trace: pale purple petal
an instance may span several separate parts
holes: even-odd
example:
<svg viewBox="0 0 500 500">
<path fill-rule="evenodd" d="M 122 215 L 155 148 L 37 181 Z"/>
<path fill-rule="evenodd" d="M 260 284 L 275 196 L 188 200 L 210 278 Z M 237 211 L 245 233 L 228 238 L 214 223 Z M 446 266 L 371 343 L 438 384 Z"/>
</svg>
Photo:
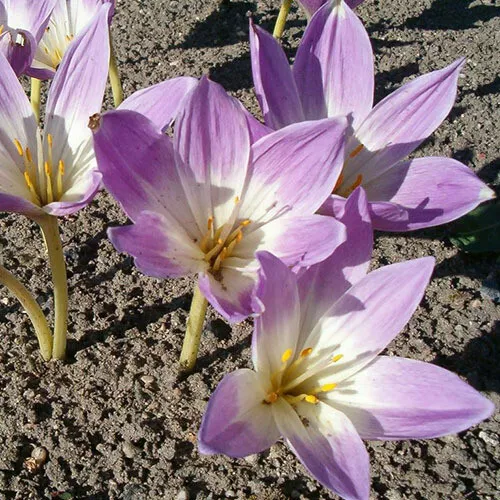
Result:
<svg viewBox="0 0 500 500">
<path fill-rule="evenodd" d="M 206 265 L 203 261 L 203 255 L 198 246 L 194 244 L 182 227 L 177 224 L 174 218 L 164 214 L 160 214 L 145 211 L 140 214 L 133 225 L 112 228 L 108 229 L 108 235 L 115 248 L 120 252 L 128 253 L 134 257 L 136 267 L 147 275 L 160 278 L 173 277 L 179 277 L 199 272 Z"/>
<path fill-rule="evenodd" d="M 376 201 L 389 201 L 403 207 L 408 214 L 408 221 L 381 221 L 374 219 L 375 228 L 389 231 L 405 231 L 434 226 L 452 221 L 467 213 L 485 200 L 494 198 L 494 192 L 489 188 L 466 166 L 455 160 L 442 157 L 427 157 L 399 163 L 365 186 L 369 199 Z"/>
<path fill-rule="evenodd" d="M 261 266 L 258 278 L 258 284 L 255 290 L 254 307 L 257 312 L 261 313 L 255 320 L 252 341 L 252 358 L 255 369 L 269 378 L 275 372 L 282 366 L 282 356 L 286 351 L 291 350 L 291 356 L 297 356 L 296 345 L 299 334 L 300 318 L 300 307 L 296 275 L 278 258 L 267 252 L 258 252 L 258 259 Z"/>
<path fill-rule="evenodd" d="M 279 42 L 269 33 L 257 26 L 250 20 L 250 45 L 253 79 L 256 93 L 264 118 L 266 125 L 274 129 L 278 129 L 304 120 L 300 99 L 288 60 Z"/>
<path fill-rule="evenodd" d="M 279 438 L 279 432 L 274 421 L 271 406 L 263 401 L 267 394 L 261 385 L 259 377 L 255 372 L 247 369 L 240 369 L 225 376 L 210 399 L 202 421 L 198 437 L 199 451 L 204 454 L 214 454 L 219 453 L 234 457 L 242 457 L 264 451 L 274 444 Z"/>
<path fill-rule="evenodd" d="M 204 77 L 186 99 L 185 104 L 176 122 L 174 141 L 181 165 L 179 170 L 191 208 L 200 225 L 206 226 L 207 218 L 214 217 L 214 227 L 219 227 L 227 221 L 233 211 L 235 198 L 241 195 L 247 173 L 250 151 L 250 139 L 246 118 L 240 104 L 226 93 L 222 87 Z"/>
<path fill-rule="evenodd" d="M 11 30 L 3 33 L 0 37 L 0 51 L 9 61 L 15 73 L 19 76 L 27 71 L 34 55 L 36 47 L 36 41 L 33 35 L 28 31 L 21 29 L 11 29 Z"/>
<path fill-rule="evenodd" d="M 380 356 L 372 363 L 337 387 L 329 395 L 330 403 L 343 412 L 350 418 L 362 438 L 372 440 L 412 439 L 431 438 L 460 432 L 491 416 L 494 410 L 494 405 L 456 375 L 440 367 L 419 361 L 395 357 Z"/>
<path fill-rule="evenodd" d="M 273 132 L 273 130 L 259 121 L 242 105 L 241 106 L 244 111 L 250 136 L 250 143 L 253 144 L 259 140 L 263 137 Z"/>
<path fill-rule="evenodd" d="M 307 403 L 298 403 L 296 411 L 286 402 L 282 398 L 272 405 L 276 423 L 281 433 L 286 439 L 292 450 L 307 469 L 320 483 L 343 498 L 353 500 L 369 500 L 370 486 L 369 455 L 354 426 L 345 415 L 326 404 L 322 403 L 314 405 Z"/>
<path fill-rule="evenodd" d="M 199 274 L 199 287 L 203 294 L 213 307 L 216 310 L 230 323 L 241 322 L 253 313 L 252 300 L 252 292 L 255 286 L 256 275 L 252 272 L 244 272 L 243 270 L 223 267 L 220 273 L 215 276 L 209 272 Z"/>
<path fill-rule="evenodd" d="M 365 147 L 354 157 L 349 158 L 346 165 L 344 182 L 346 186 L 351 185 L 359 174 L 363 174 L 363 185 L 377 176 L 410 153 L 432 134 L 449 113 L 455 101 L 459 74 L 464 64 L 464 59 L 459 59 L 446 68 L 423 75 L 398 89 L 378 104 L 356 131 L 355 136 L 346 147 L 346 151 L 354 151 L 361 142 Z"/>
<path fill-rule="evenodd" d="M 7 23 L 10 28 L 26 30 L 33 35 L 35 43 L 34 48 L 36 47 L 36 43 L 41 39 L 57 0 L 3 0 L 7 16 Z"/>
<path fill-rule="evenodd" d="M 103 182 L 105 186 L 121 205 L 127 215 L 134 221 L 143 210 L 163 213 L 167 211 L 174 216 L 193 238 L 201 237 L 206 228 L 199 229 L 188 205 L 177 170 L 172 142 L 167 136 L 160 132 L 152 122 L 142 115 L 133 111 L 119 110 L 106 113 L 101 117 L 99 126 L 94 132 L 94 147 L 99 169 L 103 176 Z"/>
<path fill-rule="evenodd" d="M 340 382 L 361 369 L 386 347 L 389 343 L 403 328 L 412 316 L 423 296 L 434 267 L 434 258 L 426 257 L 380 268 L 370 273 L 347 291 L 327 312 L 305 343 L 314 348 L 315 352 L 322 352 L 327 358 L 333 355 L 344 355 L 341 359 L 323 371 L 322 376 L 327 382 Z"/>
<path fill-rule="evenodd" d="M 306 270 L 300 274 L 298 283 L 301 305 L 301 335 L 304 339 L 312 330 L 318 321 L 347 290 L 366 275 L 370 262 L 373 246 L 373 232 L 365 194 L 362 188 L 357 188 L 348 199 L 338 219 L 346 226 L 346 240 L 337 246 L 330 257 Z"/>
<path fill-rule="evenodd" d="M 6 193 L 2 190 L 0 193 L 0 212 L 9 212 L 20 213 L 28 216 L 34 218 L 43 215 L 43 210 L 26 199 L 24 197 L 11 195 Z"/>
<path fill-rule="evenodd" d="M 309 24 L 299 46 L 293 68 L 293 72 L 302 104 L 305 119 L 319 119 L 327 117 L 350 115 L 350 124 L 354 129 L 363 121 L 372 109 L 374 85 L 373 50 L 367 33 L 362 23 L 349 7 L 342 2 L 338 3 L 333 2 L 318 11 Z M 277 91 L 282 92 L 281 88 L 277 85 Z"/>
<path fill-rule="evenodd" d="M 195 78 L 189 77 L 179 77 L 170 79 L 134 93 L 121 104 L 118 109 L 123 110 L 123 109 L 135 111 L 145 116 L 151 120 L 159 130 L 164 131 L 172 124 L 183 105 L 185 96 L 196 86 L 198 82 Z"/>
<path fill-rule="evenodd" d="M 280 215 L 305 215 L 314 213 L 330 193 L 341 171 L 344 157 L 344 141 L 346 126 L 346 118 L 337 118 L 294 124 L 264 137 L 252 146 L 253 158 L 250 178 L 244 195 L 240 215 L 254 221 L 267 222 Z"/>
</svg>

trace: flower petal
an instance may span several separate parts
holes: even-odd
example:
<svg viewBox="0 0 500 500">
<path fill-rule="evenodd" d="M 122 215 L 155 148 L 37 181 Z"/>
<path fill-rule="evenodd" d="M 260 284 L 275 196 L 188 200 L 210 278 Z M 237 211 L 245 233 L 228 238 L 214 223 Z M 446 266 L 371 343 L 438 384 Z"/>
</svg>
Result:
<svg viewBox="0 0 500 500">
<path fill-rule="evenodd" d="M 374 82 L 373 52 L 368 35 L 361 21 L 344 2 L 331 2 L 319 10 L 308 26 L 301 41 L 293 67 L 293 72 L 304 111 L 304 118 L 310 120 L 338 116 L 351 115 L 351 125 L 355 128 L 364 120 L 371 110 L 373 104 Z"/>
<path fill-rule="evenodd" d="M 139 214 L 135 223 L 128 226 L 109 228 L 108 235 L 115 248 L 120 252 L 128 253 L 134 257 L 136 267 L 147 275 L 160 278 L 171 277 L 179 277 L 199 272 L 204 269 L 203 255 L 201 251 L 178 224 L 173 217 L 169 217 L 166 213 L 160 214 L 146 211 Z"/>
<path fill-rule="evenodd" d="M 351 377 L 329 394 L 331 403 L 350 418 L 362 438 L 372 440 L 417 439 L 431 438 L 463 431 L 492 415 L 494 409 L 493 403 L 463 381 L 456 375 L 440 367 L 419 361 L 395 357 L 378 356 L 375 361 Z"/>
<path fill-rule="evenodd" d="M 250 151 L 250 140 L 246 118 L 240 104 L 226 93 L 222 87 L 204 77 L 197 86 L 188 96 L 176 123 L 174 142 L 182 165 L 179 170 L 187 197 L 193 212 L 200 225 L 205 227 L 208 217 L 213 216 L 215 227 L 219 227 L 227 221 L 233 211 L 235 197 L 240 197 L 246 177 Z"/>
<path fill-rule="evenodd" d="M 31 0 L 5 0 L 1 3 L 4 3 L 7 15 L 7 20 L 9 27 L 16 29 L 20 28 L 27 31 L 33 35 L 35 43 L 33 48 L 36 48 L 36 44 L 42 37 L 57 0 L 38 0 L 34 2 Z"/>
<path fill-rule="evenodd" d="M 373 248 L 373 233 L 365 194 L 362 188 L 357 188 L 348 199 L 338 219 L 346 226 L 346 238 L 344 242 L 339 241 L 331 256 L 322 262 L 311 267 L 300 274 L 298 282 L 301 306 L 301 335 L 304 339 L 313 329 L 319 320 L 346 291 L 365 276 L 368 270 Z"/>
<path fill-rule="evenodd" d="M 370 487 L 369 457 L 365 447 L 353 425 L 345 415 L 326 404 L 322 403 L 314 405 L 307 403 L 299 403 L 296 411 L 281 398 L 272 405 L 276 423 L 281 433 L 286 439 L 292 450 L 307 469 L 320 483 L 345 499 L 353 499 L 368 500 Z"/>
<path fill-rule="evenodd" d="M 158 130 L 164 131 L 172 124 L 183 105 L 185 96 L 196 86 L 198 82 L 195 78 L 189 77 L 179 77 L 168 80 L 138 91 L 133 94 L 122 102 L 118 109 L 123 110 L 123 109 L 135 111 L 145 116 L 154 123 Z"/>
<path fill-rule="evenodd" d="M 279 432 L 274 422 L 272 411 L 270 405 L 263 402 L 266 394 L 261 385 L 259 377 L 256 373 L 248 369 L 241 369 L 226 375 L 220 383 L 211 397 L 202 421 L 198 437 L 199 451 L 203 454 L 211 454 L 220 453 L 233 457 L 242 457 L 264 451 L 274 444 L 279 438 Z"/>
<path fill-rule="evenodd" d="M 296 275 L 279 259 L 268 252 L 259 252 L 257 255 L 260 265 L 258 285 L 255 290 L 254 309 L 261 314 L 255 319 L 252 341 L 252 358 L 255 369 L 265 377 L 269 379 L 270 375 L 279 370 L 283 364 L 282 357 L 286 351 L 291 350 L 291 357 L 296 355 L 296 345 L 299 334 L 300 318 L 300 308 Z"/>
<path fill-rule="evenodd" d="M 9 194 L 3 192 L 4 186 L 2 177 L 0 174 L 0 182 L 2 182 L 2 191 L 0 191 L 0 212 L 4 211 L 23 214 L 33 218 L 38 216 L 43 215 L 42 209 L 36 205 L 35 205 L 22 196 L 17 196 Z"/>
<path fill-rule="evenodd" d="M 459 59 L 446 68 L 423 75 L 398 89 L 379 103 L 356 131 L 355 136 L 345 148 L 349 151 L 355 151 L 361 142 L 365 147 L 353 157 L 348 158 L 345 170 L 345 186 L 351 185 L 359 174 L 363 174 L 363 185 L 375 178 L 414 150 L 437 128 L 450 112 L 455 100 L 457 88 L 457 81 L 465 60 Z"/>
<path fill-rule="evenodd" d="M 247 187 L 244 194 L 240 215 L 254 221 L 267 222 L 280 215 L 307 215 L 315 212 L 330 193 L 340 173 L 343 161 L 346 120 L 342 118 L 337 118 L 294 124 L 264 137 L 252 146 L 253 161 Z"/>
<path fill-rule="evenodd" d="M 370 273 L 351 288 L 338 300 L 317 325 L 306 342 L 323 359 L 340 354 L 344 355 L 339 361 L 332 363 L 320 375 L 328 382 L 338 383 L 358 371 L 384 349 L 387 345 L 403 328 L 412 316 L 423 296 L 434 267 L 434 257 L 425 257 L 380 268 Z"/>
<path fill-rule="evenodd" d="M 133 111 L 118 110 L 105 113 L 100 120 L 100 124 L 94 132 L 94 148 L 100 171 L 102 172 L 104 185 L 119 202 L 126 213 L 132 220 L 136 220 L 140 213 L 145 210 L 163 213 L 167 211 L 176 218 L 192 239 L 201 237 L 207 228 L 199 229 L 188 205 L 175 163 L 175 156 L 171 140 L 157 129 L 156 125 L 142 115 Z"/>
<path fill-rule="evenodd" d="M 440 157 L 427 157 L 399 163 L 365 186 L 370 200 L 377 201 L 388 201 L 402 206 L 408 214 L 408 221 L 394 221 L 374 218 L 374 226 L 378 229 L 389 231 L 405 231 L 434 226 L 452 221 L 467 213 L 482 202 L 495 197 L 495 193 L 489 188 L 477 177 L 472 170 L 456 160 Z"/>
<path fill-rule="evenodd" d="M 199 278 L 199 288 L 210 303 L 225 319 L 231 323 L 241 322 L 253 313 L 252 302 L 252 292 L 255 286 L 256 276 L 254 272 L 246 272 L 243 270 L 224 267 L 221 269 L 221 273 L 216 276 L 210 273 L 200 273 Z"/>
<path fill-rule="evenodd" d="M 264 118 L 266 125 L 274 129 L 278 129 L 291 124 L 303 121 L 304 115 L 294 79 L 288 60 L 279 42 L 270 33 L 255 25 L 250 19 L 250 45 L 253 79 L 256 93 Z"/>
<path fill-rule="evenodd" d="M 36 45 L 36 41 L 32 33 L 23 29 L 12 29 L 0 35 L 0 51 L 8 60 L 15 73 L 19 76 L 24 73 L 29 68 L 35 52 Z"/>
</svg>

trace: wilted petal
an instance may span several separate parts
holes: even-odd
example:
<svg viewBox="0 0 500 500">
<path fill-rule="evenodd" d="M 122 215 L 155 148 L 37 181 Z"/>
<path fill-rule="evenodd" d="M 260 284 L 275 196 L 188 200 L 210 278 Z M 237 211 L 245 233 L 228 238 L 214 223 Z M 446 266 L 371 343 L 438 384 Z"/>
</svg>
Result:
<svg viewBox="0 0 500 500">
<path fill-rule="evenodd" d="M 250 20 L 250 45 L 253 79 L 256 93 L 266 124 L 275 130 L 304 120 L 304 114 L 290 66 L 286 56 L 280 44 L 271 34 L 257 26 Z M 327 116 L 319 116 L 323 118 Z"/>
<path fill-rule="evenodd" d="M 158 130 L 164 131 L 172 124 L 183 105 L 185 96 L 196 86 L 198 82 L 195 78 L 187 77 L 179 77 L 170 79 L 134 93 L 121 104 L 118 109 L 135 111 L 145 116 L 154 123 Z"/>
<path fill-rule="evenodd" d="M 408 215 L 408 221 L 374 220 L 375 228 L 389 231 L 405 231 L 434 226 L 452 221 L 467 213 L 481 203 L 495 196 L 494 192 L 489 188 L 475 175 L 473 171 L 458 161 L 442 157 L 427 157 L 399 163 L 365 186 L 368 195 L 371 200 L 384 201 L 389 201 L 403 207 Z"/>
<path fill-rule="evenodd" d="M 210 399 L 202 421 L 198 437 L 199 451 L 204 454 L 213 454 L 220 453 L 235 457 L 242 457 L 264 451 L 274 444 L 279 438 L 279 432 L 274 422 L 271 405 L 263 403 L 266 394 L 261 385 L 259 377 L 255 372 L 247 369 L 241 369 L 225 376 Z"/>
<path fill-rule="evenodd" d="M 290 405 L 281 399 L 272 405 L 277 426 L 293 451 L 308 470 L 319 482 L 343 498 L 350 499 L 368 500 L 370 487 L 369 457 L 365 447 L 353 425 L 345 415 L 326 404 L 322 403 L 314 405 L 307 403 L 300 403 L 295 411 Z"/>
<path fill-rule="evenodd" d="M 331 403 L 350 418 L 362 438 L 371 440 L 414 439 L 431 438 L 462 431 L 491 416 L 494 410 L 494 405 L 477 391 L 464 382 L 456 375 L 444 369 L 429 363 L 395 357 L 380 356 L 372 363 L 346 381 L 329 394 Z"/>
<path fill-rule="evenodd" d="M 282 357 L 288 350 L 291 356 L 296 356 L 296 345 L 299 334 L 300 318 L 300 308 L 296 275 L 279 259 L 270 253 L 266 252 L 258 252 L 258 259 L 261 266 L 259 271 L 258 282 L 255 292 L 254 307 L 258 313 L 262 313 L 255 320 L 255 325 L 252 340 L 252 357 L 255 370 L 268 376 L 280 369 L 282 363 Z"/>
<path fill-rule="evenodd" d="M 247 172 L 250 150 L 249 132 L 245 115 L 239 103 L 227 94 L 221 86 L 204 77 L 186 99 L 185 104 L 176 122 L 174 142 L 182 164 L 179 170 L 189 203 L 200 226 L 205 228 L 208 217 L 213 216 L 215 228 L 227 222 L 233 210 L 235 198 L 241 195 Z"/>
<path fill-rule="evenodd" d="M 267 222 L 279 215 L 304 215 L 314 213 L 328 196 L 336 182 L 343 164 L 344 140 L 347 121 L 343 118 L 337 118 L 294 124 L 264 137 L 252 146 L 253 156 L 253 164 L 247 188 L 244 195 L 240 214 L 254 221 Z"/>
<path fill-rule="evenodd" d="M 367 33 L 362 23 L 349 7 L 342 2 L 331 2 L 331 4 L 319 10 L 308 26 L 298 49 L 293 71 L 304 112 L 305 119 L 318 119 L 328 117 L 350 115 L 354 129 L 362 122 L 372 109 L 374 85 L 373 50 Z M 281 90 L 277 84 L 276 89 Z"/>
<path fill-rule="evenodd" d="M 348 159 L 345 172 L 345 185 L 352 185 L 358 174 L 362 173 L 364 185 L 410 153 L 436 129 L 446 117 L 452 108 L 456 96 L 458 76 L 464 63 L 464 59 L 459 59 L 446 68 L 423 75 L 398 89 L 376 105 L 372 111 L 356 132 L 356 137 L 345 147 L 349 151 L 353 151 L 361 143 L 365 146 L 356 156 Z"/>
<path fill-rule="evenodd" d="M 298 282 L 301 305 L 301 335 L 305 338 L 312 330 L 318 321 L 347 290 L 366 275 L 372 254 L 373 244 L 373 233 L 365 194 L 362 188 L 357 188 L 348 199 L 338 218 L 345 225 L 346 233 L 346 239 L 343 243 L 339 241 L 331 256 L 301 273 Z"/>
<path fill-rule="evenodd" d="M 431 257 L 423 258 L 382 267 L 370 273 L 348 290 L 327 312 L 306 341 L 307 345 L 313 347 L 315 352 L 322 351 L 326 357 L 342 354 L 340 361 L 333 363 L 322 373 L 329 382 L 340 382 L 359 370 L 368 363 L 387 346 L 390 341 L 401 331 L 413 314 L 421 300 L 433 270 L 435 260 Z"/>
<path fill-rule="evenodd" d="M 128 253 L 133 256 L 137 268 L 147 275 L 160 278 L 171 277 L 178 277 L 196 273 L 202 270 L 205 266 L 202 253 L 198 246 L 194 244 L 182 227 L 180 227 L 173 217 L 168 217 L 167 213 L 159 214 L 152 212 L 142 212 L 133 225 L 112 228 L 108 229 L 108 235 L 115 248 L 120 252 Z"/>
</svg>

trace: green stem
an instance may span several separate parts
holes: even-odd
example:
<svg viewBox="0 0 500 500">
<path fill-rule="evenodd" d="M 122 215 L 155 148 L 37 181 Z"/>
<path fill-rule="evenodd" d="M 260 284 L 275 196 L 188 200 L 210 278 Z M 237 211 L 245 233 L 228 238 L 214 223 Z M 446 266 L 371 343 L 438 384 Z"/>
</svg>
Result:
<svg viewBox="0 0 500 500">
<path fill-rule="evenodd" d="M 68 310 L 68 292 L 66 268 L 57 218 L 53 216 L 48 215 L 37 220 L 41 228 L 47 249 L 51 268 L 54 291 L 54 309 L 55 307 L 54 333 L 52 355 L 52 359 L 64 359 L 66 353 Z"/>
<path fill-rule="evenodd" d="M 52 350 L 52 336 L 46 319 L 39 305 L 23 284 L 12 274 L 2 266 L 0 266 L 0 283 L 6 287 L 17 298 L 28 314 L 35 330 L 37 336 L 42 357 L 46 361 L 51 360 Z"/>
<path fill-rule="evenodd" d="M 40 119 L 40 106 L 41 84 L 41 80 L 35 78 L 31 78 L 31 90 L 30 92 L 31 104 L 38 123 Z"/>
<path fill-rule="evenodd" d="M 120 78 L 117 61 L 112 40 L 110 34 L 110 54 L 109 77 L 110 83 L 111 85 L 115 108 L 119 106 L 123 101 L 123 91 Z"/>
<path fill-rule="evenodd" d="M 292 0 L 283 0 L 277 20 L 274 28 L 273 35 L 276 39 L 280 39 L 282 37 L 285 27 L 287 17 L 291 8 Z"/>
<path fill-rule="evenodd" d="M 195 285 L 193 296 L 184 341 L 180 358 L 180 371 L 187 372 L 191 372 L 194 368 L 198 353 L 203 326 L 207 308 L 207 301 L 199 288 L 198 284 Z"/>
</svg>

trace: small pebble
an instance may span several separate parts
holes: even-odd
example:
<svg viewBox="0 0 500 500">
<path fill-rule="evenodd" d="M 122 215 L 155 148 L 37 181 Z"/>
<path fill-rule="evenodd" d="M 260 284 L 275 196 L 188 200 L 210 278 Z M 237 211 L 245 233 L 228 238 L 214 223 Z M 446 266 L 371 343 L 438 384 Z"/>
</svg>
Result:
<svg viewBox="0 0 500 500">
<path fill-rule="evenodd" d="M 141 377 L 141 381 L 143 382 L 146 387 L 151 385 L 155 380 L 153 376 L 149 375 L 145 375 Z"/>
<path fill-rule="evenodd" d="M 178 493 L 176 497 L 176 500 L 189 500 L 189 493 L 186 489 L 182 488 Z"/>
<path fill-rule="evenodd" d="M 123 453 L 127 458 L 132 459 L 137 455 L 140 450 L 136 447 L 130 442 L 129 441 L 125 441 L 122 446 L 122 449 Z"/>
</svg>

